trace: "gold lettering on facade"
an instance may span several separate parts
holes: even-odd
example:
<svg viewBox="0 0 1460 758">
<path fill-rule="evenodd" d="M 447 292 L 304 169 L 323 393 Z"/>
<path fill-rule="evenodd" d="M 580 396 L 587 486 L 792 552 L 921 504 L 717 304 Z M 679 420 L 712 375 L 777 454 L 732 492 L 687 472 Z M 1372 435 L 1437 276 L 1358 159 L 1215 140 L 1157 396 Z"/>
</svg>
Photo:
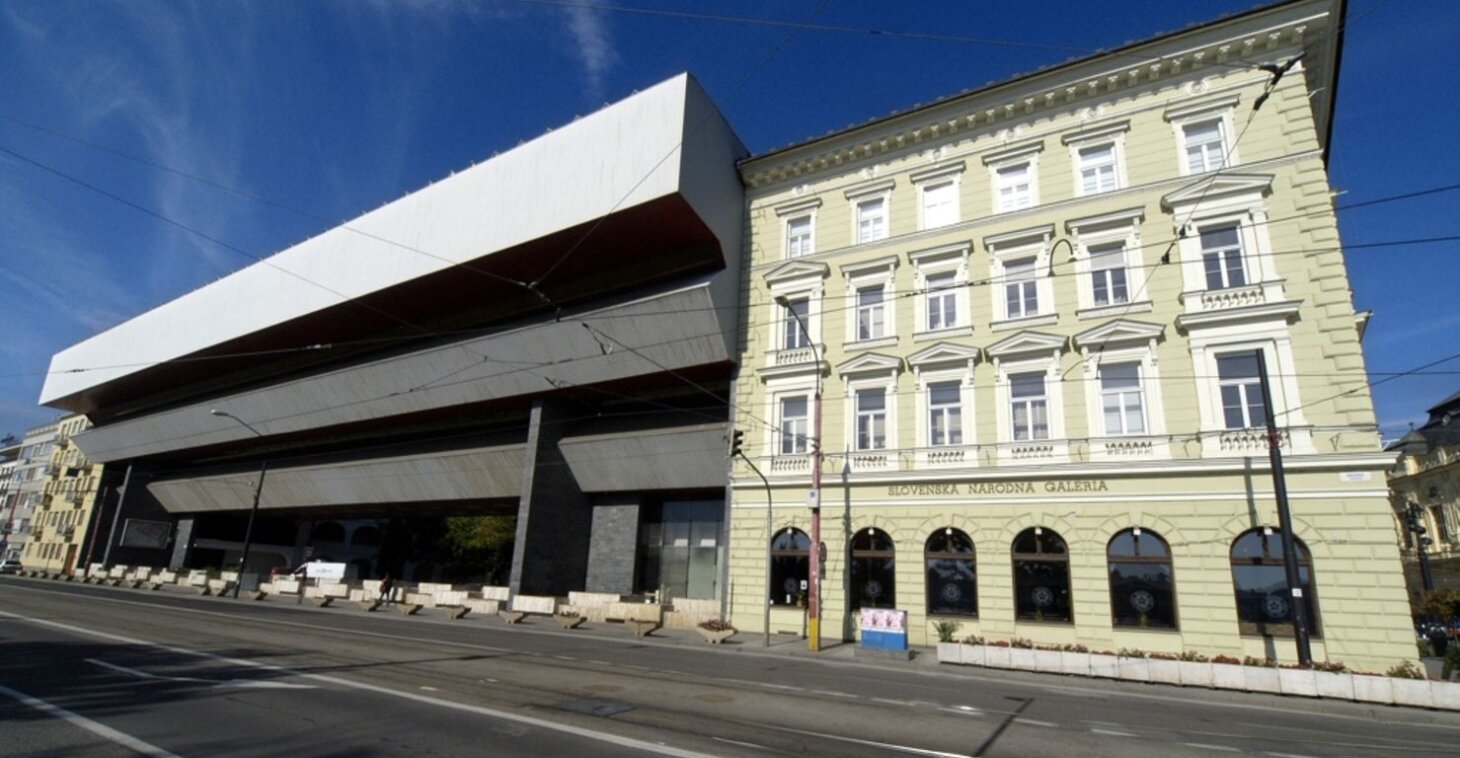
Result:
<svg viewBox="0 0 1460 758">
<path fill-rule="evenodd" d="M 936 483 L 889 485 L 886 494 L 892 497 L 955 495 L 983 495 L 1036 494 L 1036 482 L 1019 481 L 1015 482 L 970 482 L 964 490 L 954 483 Z M 1049 493 L 1109 492 L 1107 480 L 1081 479 L 1071 480 L 1047 481 L 1043 483 L 1042 491 Z"/>
</svg>

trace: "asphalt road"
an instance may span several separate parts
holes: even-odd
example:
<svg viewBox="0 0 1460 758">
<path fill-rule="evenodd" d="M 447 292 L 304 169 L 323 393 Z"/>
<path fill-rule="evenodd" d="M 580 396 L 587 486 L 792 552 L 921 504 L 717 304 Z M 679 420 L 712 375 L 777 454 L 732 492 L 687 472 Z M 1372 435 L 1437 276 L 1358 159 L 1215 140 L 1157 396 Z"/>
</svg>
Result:
<svg viewBox="0 0 1460 758">
<path fill-rule="evenodd" d="M 708 647 L 682 637 L 639 641 L 620 627 L 564 632 L 551 623 L 511 628 L 494 619 L 405 618 L 393 613 L 364 614 L 354 607 L 320 610 L 279 601 L 257 603 L 0 577 L 0 756 L 355 756 L 698 755 L 1151 756 L 1238 754 L 1275 756 L 1455 756 L 1460 753 L 1460 714 L 911 663 L 868 664 L 833 654 L 786 654 L 800 646 L 787 642 L 766 653 L 757 643 Z"/>
</svg>

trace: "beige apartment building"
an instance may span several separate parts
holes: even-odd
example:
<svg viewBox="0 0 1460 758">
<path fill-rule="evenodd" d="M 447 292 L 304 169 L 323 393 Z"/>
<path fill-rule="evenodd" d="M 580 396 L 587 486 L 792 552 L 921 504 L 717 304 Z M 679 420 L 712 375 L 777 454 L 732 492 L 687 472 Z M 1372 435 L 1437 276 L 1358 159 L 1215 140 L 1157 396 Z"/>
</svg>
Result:
<svg viewBox="0 0 1460 758">
<path fill-rule="evenodd" d="M 742 367 L 735 387 L 736 427 L 745 431 L 745 452 L 769 478 L 773 507 L 767 532 L 767 489 L 743 461 L 733 469 L 729 606 L 734 624 L 758 631 L 768 602 L 773 632 L 804 632 L 816 389 L 823 387 L 822 639 L 854 639 L 860 607 L 905 609 L 913 645 L 935 642 L 934 622 L 958 622 L 958 635 L 1122 649 L 1295 659 L 1291 596 L 1285 583 L 1257 355 L 1270 375 L 1316 658 L 1380 671 L 1416 653 L 1383 474 L 1394 458 L 1381 451 L 1361 347 L 1363 319 L 1353 308 L 1326 169 L 1339 59 L 1342 3 L 1306 0 L 1253 11 L 969 92 L 744 160 L 749 230 Z M 1292 64 L 1280 79 L 1258 66 Z"/>
<path fill-rule="evenodd" d="M 91 426 L 85 416 L 71 415 L 57 420 L 55 437 L 49 449 L 49 457 L 41 481 L 39 497 L 30 521 L 30 532 L 21 561 L 26 568 L 68 573 L 84 566 L 86 556 L 81 554 L 97 499 L 102 466 L 89 461 L 73 441 L 73 437 Z"/>
<path fill-rule="evenodd" d="M 1398 532 L 1411 600 L 1417 612 L 1424 600 L 1424 585 L 1419 557 L 1424 552 L 1433 588 L 1460 590 L 1460 391 L 1428 410 L 1429 419 L 1387 448 L 1400 456 L 1388 474 L 1395 528 Z M 1418 536 L 1410 530 L 1411 514 L 1414 522 L 1426 531 Z"/>
</svg>

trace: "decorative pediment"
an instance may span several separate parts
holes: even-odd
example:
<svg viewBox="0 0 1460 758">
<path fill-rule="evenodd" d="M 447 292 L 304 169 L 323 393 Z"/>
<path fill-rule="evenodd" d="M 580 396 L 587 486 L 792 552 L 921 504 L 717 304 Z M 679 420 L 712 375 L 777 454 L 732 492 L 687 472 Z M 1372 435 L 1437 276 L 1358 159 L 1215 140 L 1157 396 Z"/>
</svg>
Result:
<svg viewBox="0 0 1460 758">
<path fill-rule="evenodd" d="M 1164 330 L 1164 326 L 1140 321 L 1117 319 L 1077 334 L 1072 339 L 1076 348 L 1083 349 L 1113 345 L 1146 343 L 1151 340 L 1160 338 Z"/>
<path fill-rule="evenodd" d="M 890 373 L 900 371 L 902 367 L 902 360 L 896 357 L 875 353 L 866 353 L 843 362 L 836 367 L 839 374 L 869 373 Z"/>
<path fill-rule="evenodd" d="M 1245 194 L 1262 195 L 1270 192 L 1274 176 L 1270 174 L 1252 174 L 1218 173 L 1207 179 L 1197 181 L 1162 197 L 1162 208 L 1169 210 L 1178 206 L 1187 205 L 1220 197 Z"/>
<path fill-rule="evenodd" d="M 908 365 L 920 367 L 943 364 L 960 363 L 966 363 L 970 364 L 978 360 L 981 351 L 976 347 L 955 344 L 948 342 L 938 342 L 914 354 L 907 359 Z"/>
<path fill-rule="evenodd" d="M 1066 338 L 1059 335 L 1027 330 L 1016 333 L 988 347 L 986 352 L 991 356 L 1001 358 L 1032 353 L 1048 353 L 1064 349 Z"/>
<path fill-rule="evenodd" d="M 764 274 L 764 279 L 768 284 L 805 278 L 826 278 L 829 274 L 829 267 L 827 263 L 792 260 L 777 266 Z"/>
<path fill-rule="evenodd" d="M 898 255 L 890 255 L 877 258 L 844 264 L 840 268 L 842 275 L 849 278 L 866 274 L 885 271 L 890 274 L 898 266 L 899 260 Z"/>
<path fill-rule="evenodd" d="M 984 237 L 983 241 L 985 248 L 992 252 L 1008 248 L 1016 248 L 1045 243 L 1053 236 L 1055 229 L 1054 224 L 1046 224 L 1038 226 Z"/>
</svg>

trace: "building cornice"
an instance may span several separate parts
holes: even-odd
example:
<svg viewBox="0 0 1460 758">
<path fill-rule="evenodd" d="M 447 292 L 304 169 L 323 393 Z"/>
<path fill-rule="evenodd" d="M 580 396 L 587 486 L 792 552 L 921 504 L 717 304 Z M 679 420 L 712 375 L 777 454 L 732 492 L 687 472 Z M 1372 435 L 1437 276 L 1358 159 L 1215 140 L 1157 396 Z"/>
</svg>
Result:
<svg viewBox="0 0 1460 758">
<path fill-rule="evenodd" d="M 1294 2 L 1259 9 L 991 85 L 750 158 L 739 164 L 746 184 L 753 189 L 830 170 L 843 171 L 874 157 L 939 142 L 977 130 L 987 133 L 1021 122 L 1029 122 L 1054 109 L 1067 109 L 1085 100 L 1108 99 L 1139 87 L 1145 87 L 1219 66 L 1228 71 L 1235 62 L 1267 61 L 1311 44 L 1328 46 L 1313 60 L 1323 78 L 1313 87 L 1326 93 L 1322 111 L 1330 111 L 1337 57 L 1336 44 L 1325 39 L 1323 32 L 1332 27 L 1335 6 L 1341 13 L 1342 0 L 1327 2 Z"/>
</svg>

